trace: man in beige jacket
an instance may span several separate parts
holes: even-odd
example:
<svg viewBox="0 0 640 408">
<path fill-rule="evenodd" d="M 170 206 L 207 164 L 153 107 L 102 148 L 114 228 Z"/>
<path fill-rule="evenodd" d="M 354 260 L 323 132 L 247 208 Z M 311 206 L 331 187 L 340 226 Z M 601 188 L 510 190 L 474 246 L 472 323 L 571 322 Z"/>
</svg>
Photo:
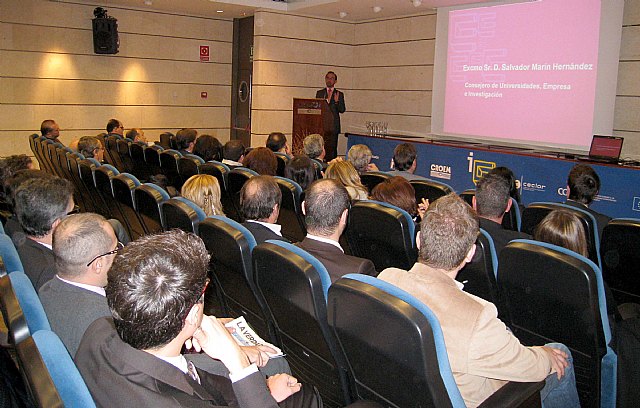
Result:
<svg viewBox="0 0 640 408">
<path fill-rule="evenodd" d="M 418 236 L 419 256 L 418 262 L 408 271 L 392 268 L 385 269 L 378 277 L 408 292 L 424 303 L 434 312 L 441 324 L 450 363 L 454 377 L 467 406 L 476 407 L 508 381 L 535 382 L 546 379 L 547 383 L 540 394 L 545 408 L 556 407 L 579 407 L 571 356 L 565 346 L 558 344 L 536 347 L 524 347 L 497 317 L 497 309 L 492 303 L 462 291 L 462 284 L 454 280 L 458 272 L 475 254 L 475 241 L 479 230 L 477 218 L 471 207 L 453 193 L 436 200 L 427 210 Z"/>
</svg>

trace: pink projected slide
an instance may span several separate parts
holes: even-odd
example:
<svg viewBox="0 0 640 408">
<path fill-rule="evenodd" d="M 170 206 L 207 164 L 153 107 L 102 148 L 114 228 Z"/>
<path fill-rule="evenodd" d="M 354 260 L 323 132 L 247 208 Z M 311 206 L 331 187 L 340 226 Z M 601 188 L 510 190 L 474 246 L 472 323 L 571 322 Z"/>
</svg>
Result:
<svg viewBox="0 0 640 408">
<path fill-rule="evenodd" d="M 449 13 L 448 54 L 443 131 L 447 133 L 483 136 L 570 145 L 589 145 L 592 135 L 597 67 L 600 15 L 600 0 L 541 0 L 532 2 L 454 11 Z"/>
</svg>

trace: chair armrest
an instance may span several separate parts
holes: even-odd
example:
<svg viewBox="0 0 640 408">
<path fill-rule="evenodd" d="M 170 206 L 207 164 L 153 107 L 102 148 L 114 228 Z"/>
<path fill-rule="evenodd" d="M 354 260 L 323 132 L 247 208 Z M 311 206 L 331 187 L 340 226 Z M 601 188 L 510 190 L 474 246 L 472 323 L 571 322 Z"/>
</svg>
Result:
<svg viewBox="0 0 640 408">
<path fill-rule="evenodd" d="M 540 391 L 544 386 L 545 382 L 541 381 L 536 383 L 528 382 L 509 382 L 502 387 L 480 404 L 479 408 L 502 407 L 541 408 Z"/>
</svg>

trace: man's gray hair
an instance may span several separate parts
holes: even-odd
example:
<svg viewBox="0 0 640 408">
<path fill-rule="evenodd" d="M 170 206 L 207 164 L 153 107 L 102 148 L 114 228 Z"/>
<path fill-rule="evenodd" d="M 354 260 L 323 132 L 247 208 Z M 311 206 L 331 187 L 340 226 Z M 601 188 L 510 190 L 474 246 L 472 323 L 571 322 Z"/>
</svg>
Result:
<svg viewBox="0 0 640 408">
<path fill-rule="evenodd" d="M 336 180 L 332 179 L 322 179 L 312 183 L 306 191 L 305 201 L 305 210 L 306 214 L 305 218 L 308 230 L 312 234 L 323 236 L 328 236 L 334 233 L 338 227 L 342 213 L 349 208 L 350 202 L 349 194 L 344 186 Z"/>
<path fill-rule="evenodd" d="M 304 138 L 303 143 L 303 148 L 304 152 L 309 158 L 313 159 L 317 159 L 322 153 L 324 146 L 324 141 L 323 137 L 319 134 L 311 134 Z"/>
</svg>

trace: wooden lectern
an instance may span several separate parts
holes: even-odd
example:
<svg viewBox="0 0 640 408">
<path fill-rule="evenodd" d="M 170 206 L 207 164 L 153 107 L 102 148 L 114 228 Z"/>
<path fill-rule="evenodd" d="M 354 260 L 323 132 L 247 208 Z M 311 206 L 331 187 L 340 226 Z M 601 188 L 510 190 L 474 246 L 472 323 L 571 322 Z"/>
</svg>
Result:
<svg viewBox="0 0 640 408">
<path fill-rule="evenodd" d="M 329 105 L 325 99 L 311 99 L 293 98 L 293 126 L 292 147 L 294 155 L 302 152 L 304 138 L 310 134 L 316 133 L 322 135 L 326 142 L 327 138 L 331 137 L 334 127 L 332 112 L 330 110 Z"/>
</svg>

